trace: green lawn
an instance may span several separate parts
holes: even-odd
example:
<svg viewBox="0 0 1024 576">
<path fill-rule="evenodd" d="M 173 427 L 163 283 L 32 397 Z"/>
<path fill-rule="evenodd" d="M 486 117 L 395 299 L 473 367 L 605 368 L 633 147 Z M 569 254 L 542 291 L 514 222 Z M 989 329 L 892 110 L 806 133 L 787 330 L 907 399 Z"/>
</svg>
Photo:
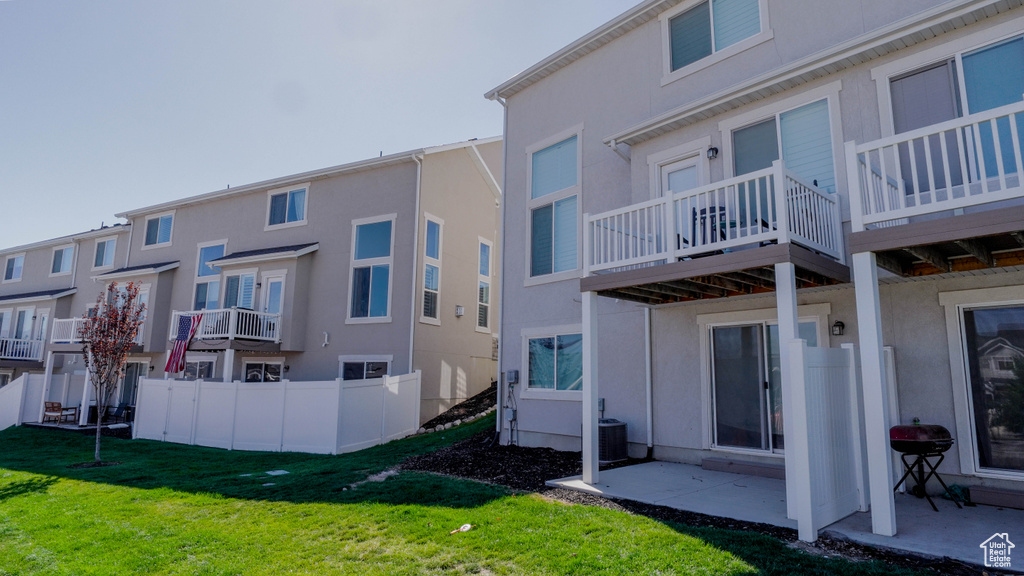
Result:
<svg viewBox="0 0 1024 576">
<path fill-rule="evenodd" d="M 15 428 L 0 433 L 0 575 L 29 574 L 434 574 L 890 574 L 884 566 L 813 557 L 792 550 L 776 540 L 755 534 L 673 525 L 600 508 L 567 505 L 485 484 L 409 472 L 346 489 L 350 485 L 396 465 L 410 455 L 427 452 L 494 425 L 491 417 L 444 432 L 408 439 L 343 456 L 235 452 L 142 441 L 103 440 L 103 457 L 121 465 L 91 469 L 68 468 L 72 464 L 91 461 L 93 437 L 60 432 Z M 469 532 L 449 535 L 449 531 L 467 522 L 476 526 Z M 282 469 L 290 474 L 270 477 L 264 472 Z"/>
</svg>

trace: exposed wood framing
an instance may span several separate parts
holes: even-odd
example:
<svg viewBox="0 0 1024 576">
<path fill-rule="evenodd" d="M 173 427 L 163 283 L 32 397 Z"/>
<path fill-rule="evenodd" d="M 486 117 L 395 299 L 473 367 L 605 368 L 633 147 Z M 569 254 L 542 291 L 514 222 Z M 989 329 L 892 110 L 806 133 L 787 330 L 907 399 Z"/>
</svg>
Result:
<svg viewBox="0 0 1024 576">
<path fill-rule="evenodd" d="M 904 250 L 916 258 L 925 262 L 933 266 L 942 272 L 947 272 L 951 271 L 951 266 L 948 259 L 931 247 L 925 246 L 906 247 Z"/>
<path fill-rule="evenodd" d="M 979 239 L 966 239 L 953 242 L 979 261 L 990 267 L 994 266 L 994 260 L 990 251 Z"/>
</svg>

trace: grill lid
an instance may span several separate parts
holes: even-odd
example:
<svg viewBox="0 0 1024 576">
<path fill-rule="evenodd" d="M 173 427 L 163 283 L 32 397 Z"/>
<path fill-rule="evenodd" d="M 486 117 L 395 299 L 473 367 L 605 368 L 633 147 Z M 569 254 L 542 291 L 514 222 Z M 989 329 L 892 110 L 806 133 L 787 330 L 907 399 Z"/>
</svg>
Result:
<svg viewBox="0 0 1024 576">
<path fill-rule="evenodd" d="M 931 442 L 952 440 L 952 437 L 948 429 L 939 425 L 924 425 L 916 424 L 914 425 L 898 425 L 890 428 L 889 435 L 891 441 Z"/>
</svg>

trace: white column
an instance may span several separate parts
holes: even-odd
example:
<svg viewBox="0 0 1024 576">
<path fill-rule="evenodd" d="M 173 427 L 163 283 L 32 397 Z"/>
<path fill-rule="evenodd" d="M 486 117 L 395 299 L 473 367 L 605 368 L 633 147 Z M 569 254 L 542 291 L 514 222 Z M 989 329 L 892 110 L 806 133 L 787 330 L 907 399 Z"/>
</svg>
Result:
<svg viewBox="0 0 1024 576">
<path fill-rule="evenodd" d="M 222 377 L 224 382 L 231 382 L 232 379 L 235 349 L 227 348 L 224 353 L 224 365 L 222 368 Z"/>
<path fill-rule="evenodd" d="M 797 410 L 797 414 L 784 414 L 787 430 L 792 430 L 793 434 L 786 434 L 786 480 L 787 492 L 792 494 L 798 527 L 798 538 L 806 542 L 814 542 L 817 538 L 817 525 L 815 516 L 813 492 L 814 488 L 810 468 L 809 444 L 810 434 L 808 425 L 806 391 L 807 383 L 805 366 L 806 350 L 806 342 L 800 338 L 785 344 L 780 343 L 780 350 L 787 350 L 789 354 L 782 353 L 781 365 L 790 364 L 789 379 L 785 381 L 785 388 Z M 791 501 L 787 493 L 787 504 Z"/>
<path fill-rule="evenodd" d="M 797 478 L 803 478 L 799 473 L 799 465 L 794 461 L 798 456 L 800 442 L 798 430 L 794 428 L 798 418 L 805 418 L 804 409 L 793 402 L 791 386 L 792 379 L 788 354 L 780 354 L 780 363 L 782 390 L 784 433 L 786 444 L 785 456 L 787 515 L 790 519 L 799 519 L 797 506 L 801 484 Z M 788 350 L 791 342 L 798 336 L 798 322 L 796 292 L 795 266 L 789 262 L 775 264 L 775 278 L 780 352 Z"/>
<path fill-rule="evenodd" d="M 597 295 L 592 292 L 583 292 L 583 391 L 582 424 L 583 482 L 593 485 L 598 482 L 599 473 L 598 418 L 598 382 L 597 341 Z"/>
<path fill-rule="evenodd" d="M 53 361 L 54 355 L 53 351 L 48 351 L 44 371 L 44 381 L 42 395 L 40 400 L 39 413 L 36 422 L 42 422 L 43 417 L 43 413 L 45 409 L 45 403 L 48 399 L 50 390 L 52 383 Z"/>
<path fill-rule="evenodd" d="M 852 255 L 860 349 L 865 421 L 865 434 L 872 529 L 875 534 L 890 536 L 896 535 L 895 509 L 891 479 L 891 464 L 888 434 L 889 424 L 887 384 L 884 371 L 878 281 L 875 253 L 865 252 Z"/>
<path fill-rule="evenodd" d="M 86 360 L 86 367 L 85 382 L 83 388 L 82 398 L 79 410 L 79 426 L 85 426 L 88 422 L 88 413 L 90 393 L 92 389 L 92 373 L 93 373 L 91 360 Z M 99 414 L 97 414 L 97 418 L 99 418 Z"/>
</svg>

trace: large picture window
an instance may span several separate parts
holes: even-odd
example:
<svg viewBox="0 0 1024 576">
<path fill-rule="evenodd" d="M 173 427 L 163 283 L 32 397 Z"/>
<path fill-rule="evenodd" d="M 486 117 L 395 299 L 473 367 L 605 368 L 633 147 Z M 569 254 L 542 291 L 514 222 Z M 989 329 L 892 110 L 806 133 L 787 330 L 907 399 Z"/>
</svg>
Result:
<svg viewBox="0 0 1024 576">
<path fill-rule="evenodd" d="M 354 222 L 351 273 L 351 292 L 349 320 L 384 320 L 390 317 L 390 278 L 393 259 L 393 232 L 394 216 L 382 220 L 358 221 Z"/>
<path fill-rule="evenodd" d="M 962 328 L 970 401 L 973 419 L 977 464 L 980 469 L 1003 471 L 1024 472 L 1024 304 L 1002 306 L 965 308 L 962 314 Z"/>
<path fill-rule="evenodd" d="M 530 169 L 530 276 L 534 277 L 576 270 L 578 265 L 579 136 L 574 135 L 556 143 L 535 151 L 531 154 Z"/>
<path fill-rule="evenodd" d="M 529 371 L 528 378 L 528 389 L 541 390 L 576 391 L 582 390 L 582 375 L 583 371 L 582 356 L 583 343 L 581 334 L 565 334 L 527 338 Z"/>
</svg>

